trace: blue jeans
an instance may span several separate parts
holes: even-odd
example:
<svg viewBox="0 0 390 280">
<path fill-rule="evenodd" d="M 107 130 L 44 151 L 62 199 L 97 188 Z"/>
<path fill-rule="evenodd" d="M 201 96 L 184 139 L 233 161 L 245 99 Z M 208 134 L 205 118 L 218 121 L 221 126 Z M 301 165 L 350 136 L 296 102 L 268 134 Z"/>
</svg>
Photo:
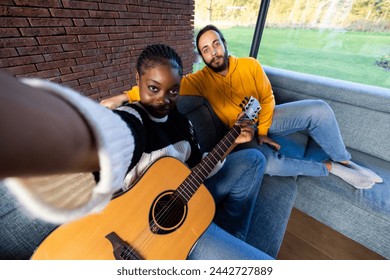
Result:
<svg viewBox="0 0 390 280">
<path fill-rule="evenodd" d="M 252 246 L 229 234 L 213 223 L 212 223 L 202 236 L 198 240 L 187 259 L 190 260 L 271 260 L 273 258 Z"/>
<path fill-rule="evenodd" d="M 321 100 L 303 100 L 281 104 L 276 106 L 274 112 L 272 124 L 267 135 L 272 139 L 288 135 L 299 131 L 303 131 L 309 134 L 314 141 L 321 147 L 327 158 L 337 162 L 350 160 L 351 156 L 347 150 L 344 143 L 333 111 L 327 103 Z M 272 176 L 296 176 L 300 175 L 311 176 L 327 176 L 329 173 L 323 162 L 317 159 L 321 158 L 317 155 L 303 159 L 294 158 L 288 157 L 274 150 L 267 145 L 258 145 L 256 139 L 250 143 L 240 148 L 258 148 L 265 156 L 267 161 L 265 173 Z M 290 151 L 292 155 L 295 151 Z"/>
<path fill-rule="evenodd" d="M 255 149 L 244 149 L 232 153 L 228 155 L 222 168 L 213 176 L 205 181 L 205 185 L 213 196 L 217 206 L 214 222 L 229 233 L 245 241 L 247 236 L 254 207 L 260 188 L 265 168 L 265 159 L 263 154 L 259 151 Z"/>
</svg>

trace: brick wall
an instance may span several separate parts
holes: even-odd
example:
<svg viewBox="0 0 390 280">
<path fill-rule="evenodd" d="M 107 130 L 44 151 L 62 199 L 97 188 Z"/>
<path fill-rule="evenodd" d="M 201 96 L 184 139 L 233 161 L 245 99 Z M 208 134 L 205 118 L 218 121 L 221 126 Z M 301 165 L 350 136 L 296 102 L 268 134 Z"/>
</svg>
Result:
<svg viewBox="0 0 390 280">
<path fill-rule="evenodd" d="M 165 43 L 173 47 L 183 59 L 185 73 L 191 72 L 194 59 L 193 32 L 194 0 L 169 0 L 155 1 L 133 0 L 86 0 L 82 1 L 60 0 L 0 0 L 0 68 L 18 77 L 38 77 L 51 80 L 71 87 L 96 100 L 120 93 L 135 83 L 135 66 L 137 58 L 143 48 L 152 43 Z"/>
</svg>

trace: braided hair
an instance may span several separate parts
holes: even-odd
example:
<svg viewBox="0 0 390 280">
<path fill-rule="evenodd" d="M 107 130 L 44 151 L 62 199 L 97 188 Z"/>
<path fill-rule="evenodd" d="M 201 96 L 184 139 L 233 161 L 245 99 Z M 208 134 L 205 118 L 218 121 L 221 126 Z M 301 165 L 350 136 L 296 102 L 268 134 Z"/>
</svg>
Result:
<svg viewBox="0 0 390 280">
<path fill-rule="evenodd" d="M 137 70 L 140 76 L 142 76 L 145 70 L 152 68 L 157 65 L 168 65 L 173 68 L 178 70 L 180 77 L 182 77 L 183 73 L 183 66 L 182 61 L 180 57 L 173 48 L 163 44 L 154 44 L 146 47 L 142 52 L 138 58 L 137 63 Z"/>
</svg>

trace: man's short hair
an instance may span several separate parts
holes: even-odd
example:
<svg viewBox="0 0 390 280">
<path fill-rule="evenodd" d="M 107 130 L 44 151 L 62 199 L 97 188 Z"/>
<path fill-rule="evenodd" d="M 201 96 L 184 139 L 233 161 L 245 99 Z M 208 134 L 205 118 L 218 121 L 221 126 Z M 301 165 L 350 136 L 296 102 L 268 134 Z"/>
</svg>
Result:
<svg viewBox="0 0 390 280">
<path fill-rule="evenodd" d="M 210 24 L 201 29 L 198 33 L 196 39 L 196 44 L 197 50 L 200 56 L 201 55 L 202 55 L 198 45 L 200 37 L 205 33 L 210 30 L 212 30 L 218 33 L 226 49 L 226 41 L 221 31 L 215 26 Z"/>
</svg>

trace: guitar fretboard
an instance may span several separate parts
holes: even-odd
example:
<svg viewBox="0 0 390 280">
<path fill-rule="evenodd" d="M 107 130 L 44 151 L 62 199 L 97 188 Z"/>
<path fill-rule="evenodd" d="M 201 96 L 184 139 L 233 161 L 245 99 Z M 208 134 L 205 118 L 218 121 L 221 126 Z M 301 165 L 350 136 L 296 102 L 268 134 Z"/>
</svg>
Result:
<svg viewBox="0 0 390 280">
<path fill-rule="evenodd" d="M 239 136 L 241 128 L 237 125 L 234 125 L 232 128 L 207 155 L 207 156 L 203 158 L 201 162 L 196 165 L 192 170 L 190 174 L 177 189 L 177 193 L 183 201 L 188 202 L 193 195 L 199 187 L 222 158 L 231 146 L 235 139 Z"/>
</svg>

